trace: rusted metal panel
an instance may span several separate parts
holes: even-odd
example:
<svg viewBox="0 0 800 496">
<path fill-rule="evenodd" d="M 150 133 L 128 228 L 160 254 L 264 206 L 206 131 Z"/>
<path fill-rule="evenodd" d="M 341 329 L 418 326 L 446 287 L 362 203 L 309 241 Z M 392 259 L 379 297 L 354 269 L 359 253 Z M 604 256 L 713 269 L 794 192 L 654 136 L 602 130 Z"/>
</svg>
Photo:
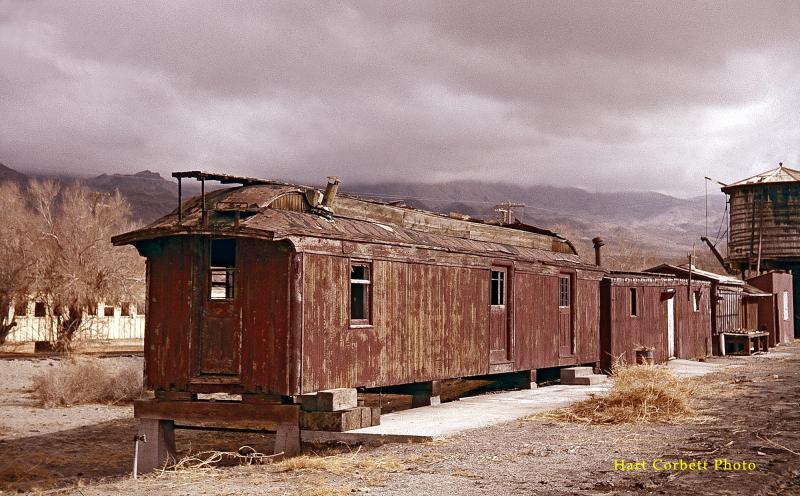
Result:
<svg viewBox="0 0 800 496">
<path fill-rule="evenodd" d="M 349 321 L 348 297 L 350 262 L 348 258 L 305 254 L 305 290 L 303 352 L 303 391 L 308 392 L 339 387 L 376 386 L 416 382 L 486 373 L 488 366 L 488 344 L 489 274 L 487 270 L 387 261 L 372 261 L 372 287 L 373 322 L 371 326 L 351 328 Z"/>
<path fill-rule="evenodd" d="M 289 374 L 293 356 L 290 350 L 291 311 L 290 274 L 292 251 L 287 243 L 275 243 L 259 240 L 241 240 L 240 244 L 241 262 L 241 289 L 243 324 L 241 386 L 248 391 L 275 394 L 290 394 Z"/>
<path fill-rule="evenodd" d="M 149 273 L 148 301 L 145 340 L 146 379 L 148 388 L 155 389 L 186 388 L 190 373 L 190 358 L 192 354 L 190 341 L 192 320 L 192 272 L 193 261 L 191 240 L 187 238 L 167 238 L 157 241 L 152 248 L 153 254 L 148 257 Z"/>
<path fill-rule="evenodd" d="M 540 275 L 517 271 L 514 276 L 515 292 L 513 296 L 515 300 L 515 367 L 519 370 L 554 367 L 559 366 L 558 317 L 558 275 Z"/>
<path fill-rule="evenodd" d="M 602 365 L 604 369 L 609 369 L 617 358 L 627 363 L 635 363 L 635 350 L 641 346 L 653 348 L 655 361 L 662 362 L 669 358 L 668 326 L 668 300 L 672 299 L 674 307 L 674 351 L 677 358 L 694 358 L 709 355 L 711 337 L 709 295 L 710 283 L 703 281 L 693 282 L 691 294 L 687 293 L 688 280 L 668 277 L 657 278 L 650 275 L 632 273 L 606 276 L 601 285 L 601 325 Z M 692 300 L 694 291 L 700 291 L 700 299 L 696 312 Z M 636 310 L 633 316 L 631 289 L 636 291 Z"/>
<path fill-rule="evenodd" d="M 769 345 L 774 346 L 779 343 L 786 343 L 794 340 L 794 307 L 792 274 L 777 271 L 774 271 L 748 279 L 748 283 L 772 295 L 772 297 L 767 299 L 758 298 L 758 327 L 765 326 L 769 334 Z"/>
</svg>

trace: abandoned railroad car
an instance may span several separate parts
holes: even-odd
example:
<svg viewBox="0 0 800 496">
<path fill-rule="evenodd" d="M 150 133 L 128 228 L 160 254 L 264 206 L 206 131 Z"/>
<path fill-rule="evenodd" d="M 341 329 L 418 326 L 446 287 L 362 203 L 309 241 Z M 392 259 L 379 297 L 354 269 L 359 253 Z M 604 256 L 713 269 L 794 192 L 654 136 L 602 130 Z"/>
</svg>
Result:
<svg viewBox="0 0 800 496">
<path fill-rule="evenodd" d="M 337 193 L 338 181 L 330 182 L 324 194 L 312 188 L 262 180 L 196 172 L 175 173 L 174 177 L 202 180 L 203 194 L 180 205 L 173 213 L 144 228 L 114 238 L 114 244 L 133 244 L 147 260 L 148 290 L 145 347 L 145 384 L 154 390 L 196 393 L 220 392 L 288 396 L 341 387 L 378 387 L 599 362 L 599 284 L 603 270 L 580 259 L 570 242 L 554 233 L 518 223 L 500 226 L 460 217 L 441 215 Z M 205 182 L 212 179 L 237 186 L 206 193 Z"/>
<path fill-rule="evenodd" d="M 619 359 L 629 364 L 636 363 L 636 349 L 646 348 L 651 349 L 655 363 L 666 361 L 671 358 L 694 358 L 706 356 L 711 353 L 711 311 L 709 302 L 710 282 L 693 280 L 690 288 L 688 279 L 662 274 L 635 272 L 610 272 L 601 281 L 601 362 L 603 370 L 610 370 L 614 362 Z"/>
<path fill-rule="evenodd" d="M 789 343 L 795 339 L 794 320 L 793 275 L 783 271 L 771 271 L 751 278 L 747 282 L 751 285 L 769 294 L 771 298 L 758 298 L 758 329 L 765 328 L 769 335 L 769 346 L 774 346 L 781 343 Z"/>
</svg>

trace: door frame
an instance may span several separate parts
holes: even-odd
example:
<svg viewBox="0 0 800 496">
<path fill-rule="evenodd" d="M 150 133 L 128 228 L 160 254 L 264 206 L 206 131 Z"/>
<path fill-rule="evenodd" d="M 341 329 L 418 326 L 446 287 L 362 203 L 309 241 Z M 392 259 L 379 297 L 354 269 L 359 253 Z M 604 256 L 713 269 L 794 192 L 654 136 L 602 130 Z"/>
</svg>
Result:
<svg viewBox="0 0 800 496">
<path fill-rule="evenodd" d="M 667 354 L 667 359 L 674 358 L 677 356 L 677 333 L 675 313 L 675 293 L 673 292 L 666 300 L 666 314 Z M 670 336 L 670 322 L 672 325 L 672 336 Z M 672 318 L 670 321 L 670 313 Z"/>
<path fill-rule="evenodd" d="M 567 270 L 560 270 L 557 276 L 556 295 L 557 320 L 556 328 L 558 339 L 558 353 L 560 358 L 569 358 L 577 356 L 577 336 L 576 313 L 577 275 L 575 270 L 565 269 Z M 571 338 L 570 341 L 570 351 L 567 355 L 561 352 L 561 321 L 560 312 L 562 307 L 560 305 L 560 280 L 565 277 L 569 278 L 569 296 L 570 310 L 569 321 Z"/>
<path fill-rule="evenodd" d="M 239 324 L 238 339 L 234 346 L 239 348 L 235 351 L 238 355 L 238 371 L 234 374 L 207 373 L 202 371 L 203 349 L 203 335 L 207 324 L 206 320 L 207 308 L 210 301 L 209 296 L 211 282 L 210 267 L 210 257 L 211 243 L 213 239 L 228 238 L 236 240 L 235 260 L 238 266 L 242 258 L 240 252 L 242 245 L 238 238 L 229 236 L 221 236 L 201 235 L 196 246 L 197 251 L 193 255 L 193 279 L 192 283 L 194 308 L 192 315 L 194 319 L 191 323 L 192 348 L 194 348 L 191 354 L 192 362 L 189 367 L 191 384 L 214 384 L 237 385 L 241 383 L 242 369 L 242 346 L 244 327 L 242 308 L 243 299 L 242 291 L 241 270 L 236 270 L 234 277 L 234 299 L 237 303 Z"/>
<path fill-rule="evenodd" d="M 491 264 L 488 271 L 489 291 L 491 291 L 491 272 L 496 267 L 506 269 L 505 292 L 506 322 L 506 359 L 501 361 L 493 361 L 491 358 L 491 299 L 487 307 L 489 310 L 488 335 L 488 361 L 490 365 L 513 363 L 515 359 L 515 340 L 514 317 L 515 298 L 513 278 L 515 266 L 513 261 L 498 259 L 492 259 Z"/>
</svg>

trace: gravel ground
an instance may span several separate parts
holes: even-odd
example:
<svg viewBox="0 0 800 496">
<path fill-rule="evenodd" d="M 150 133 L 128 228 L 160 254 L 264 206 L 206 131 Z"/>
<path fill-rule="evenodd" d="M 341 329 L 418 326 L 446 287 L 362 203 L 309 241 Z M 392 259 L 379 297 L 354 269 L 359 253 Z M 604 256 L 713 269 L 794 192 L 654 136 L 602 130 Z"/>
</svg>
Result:
<svg viewBox="0 0 800 496">
<path fill-rule="evenodd" d="M 0 461 L 13 459 L 18 473 L 0 467 L 0 487 L 29 491 L 63 487 L 63 493 L 88 495 L 145 493 L 149 496 L 180 494 L 296 494 L 327 495 L 367 493 L 394 495 L 426 495 L 481 494 L 491 495 L 572 494 L 800 494 L 800 344 L 793 344 L 771 359 L 757 357 L 714 359 L 734 366 L 702 379 L 707 385 L 701 405 L 705 419 L 688 425 L 649 425 L 593 426 L 550 423 L 532 418 L 466 432 L 446 440 L 417 445 L 393 445 L 357 450 L 325 460 L 334 462 L 315 469 L 311 463 L 294 469 L 282 463 L 262 465 L 193 469 L 154 475 L 134 481 L 129 478 L 134 423 L 129 417 L 92 425 L 83 424 L 69 430 L 0 442 Z M 178 443 L 182 454 L 205 449 L 233 449 L 246 444 L 269 454 L 271 437 L 178 431 Z M 754 471 L 652 471 L 652 459 L 714 462 L 716 458 L 756 463 Z M 614 471 L 614 459 L 645 461 L 649 469 L 635 472 Z"/>
</svg>

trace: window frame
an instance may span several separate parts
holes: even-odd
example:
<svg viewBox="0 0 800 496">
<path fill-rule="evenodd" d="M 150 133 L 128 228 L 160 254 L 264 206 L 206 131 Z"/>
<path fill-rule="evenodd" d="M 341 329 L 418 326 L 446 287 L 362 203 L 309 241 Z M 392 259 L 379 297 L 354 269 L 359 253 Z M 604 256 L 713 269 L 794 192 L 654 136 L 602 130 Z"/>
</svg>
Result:
<svg viewBox="0 0 800 496">
<path fill-rule="evenodd" d="M 208 302 L 230 302 L 234 301 L 237 295 L 237 290 L 236 285 L 238 276 L 237 273 L 237 261 L 238 241 L 234 238 L 210 238 L 208 242 L 206 257 L 207 257 L 206 266 L 207 287 L 206 298 Z M 233 264 L 230 266 L 218 266 L 212 265 L 213 261 L 213 249 L 215 241 L 229 241 L 233 243 Z M 214 288 L 224 288 L 225 296 L 214 296 Z M 224 275 L 224 283 L 214 283 L 215 275 Z"/>
<path fill-rule="evenodd" d="M 33 317 L 43 318 L 48 316 L 47 307 L 46 302 L 40 301 L 35 301 L 34 306 Z"/>
<path fill-rule="evenodd" d="M 508 272 L 507 270 L 494 270 L 494 267 L 490 271 L 490 306 L 507 306 Z M 497 291 L 495 294 L 495 282 L 497 282 Z"/>
<path fill-rule="evenodd" d="M 365 260 L 350 260 L 349 265 L 348 282 L 348 316 L 349 328 L 369 328 L 373 327 L 373 284 L 374 280 L 373 265 L 371 261 Z M 353 317 L 353 285 L 358 285 L 363 287 L 363 293 L 362 310 L 365 318 L 357 319 Z M 365 271 L 366 279 L 352 279 L 353 271 L 354 267 L 364 267 Z"/>
<path fill-rule="evenodd" d="M 560 308 L 571 308 L 572 304 L 572 279 L 571 275 L 561 274 L 559 276 L 558 299 L 559 297 L 558 306 Z"/>
<path fill-rule="evenodd" d="M 633 318 L 638 318 L 640 314 L 640 301 L 639 295 L 638 288 L 634 287 L 630 287 L 628 292 L 629 316 Z"/>
</svg>

